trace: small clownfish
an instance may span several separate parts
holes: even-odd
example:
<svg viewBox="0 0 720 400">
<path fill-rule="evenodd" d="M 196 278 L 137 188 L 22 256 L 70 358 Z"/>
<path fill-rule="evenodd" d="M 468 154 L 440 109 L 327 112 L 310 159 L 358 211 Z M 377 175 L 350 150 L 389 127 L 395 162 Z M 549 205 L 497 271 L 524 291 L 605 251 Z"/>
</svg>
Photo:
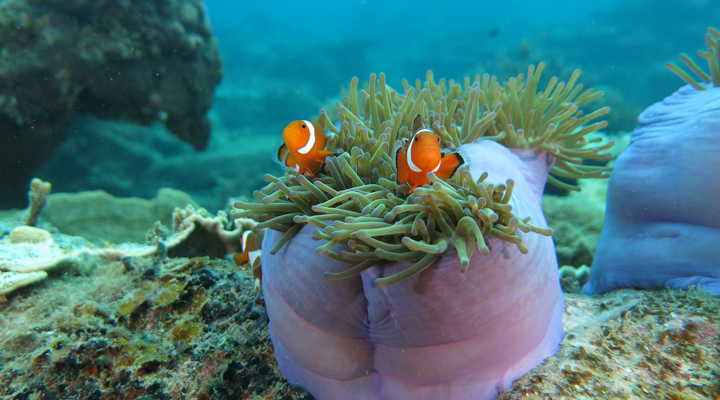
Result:
<svg viewBox="0 0 720 400">
<path fill-rule="evenodd" d="M 259 298 L 261 287 L 262 278 L 261 259 L 260 241 L 257 235 L 250 230 L 245 230 L 242 235 L 241 241 L 242 253 L 235 253 L 233 258 L 237 266 L 240 266 L 246 262 L 248 263 L 252 271 L 254 286 L 256 293 L 256 303 Z"/>
<path fill-rule="evenodd" d="M 396 152 L 397 184 L 410 183 L 409 195 L 419 186 L 423 186 L 429 182 L 427 174 L 432 171 L 441 179 L 450 179 L 460 166 L 465 163 L 460 153 L 452 153 L 444 157 L 441 152 L 439 135 L 423 127 L 421 118 L 418 114 L 413 123 L 413 136 L 406 146 L 407 150 L 401 146 Z"/>
<path fill-rule="evenodd" d="M 326 115 L 322 113 L 317 123 L 304 120 L 293 121 L 284 129 L 283 134 L 284 144 L 278 149 L 278 160 L 287 167 L 297 169 L 299 174 L 307 173 L 314 177 L 319 172 L 320 168 L 326 157 L 333 152 L 325 151 L 326 141 L 326 137 L 324 129 Z"/>
</svg>

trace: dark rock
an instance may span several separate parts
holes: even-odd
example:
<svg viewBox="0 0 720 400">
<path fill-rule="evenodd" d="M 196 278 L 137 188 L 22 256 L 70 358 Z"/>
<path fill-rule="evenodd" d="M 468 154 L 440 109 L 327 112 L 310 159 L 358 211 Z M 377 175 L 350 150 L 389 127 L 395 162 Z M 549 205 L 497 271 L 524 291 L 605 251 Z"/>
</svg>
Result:
<svg viewBox="0 0 720 400">
<path fill-rule="evenodd" d="M 208 268 L 204 268 L 192 272 L 190 275 L 190 280 L 187 285 L 188 287 L 201 286 L 205 288 L 205 289 L 209 289 L 214 286 L 218 279 L 213 272 L 213 271 Z"/>
<path fill-rule="evenodd" d="M 151 360 L 149 361 L 143 362 L 141 366 L 142 371 L 146 373 L 152 373 L 158 370 L 159 368 L 162 364 L 160 361 L 156 360 Z"/>
<path fill-rule="evenodd" d="M 248 296 L 254 292 L 248 281 L 243 282 L 237 274 L 230 274 L 220 283 L 214 286 L 210 299 L 206 302 L 201 311 L 201 317 L 203 321 L 208 324 L 225 318 L 232 317 L 239 321 L 247 320 L 253 312 L 252 307 L 255 298 Z"/>
<path fill-rule="evenodd" d="M 197 150 L 205 149 L 210 136 L 210 124 L 206 114 L 212 103 L 213 93 L 222 76 L 222 68 L 216 41 L 200 0 L 186 0 L 166 2 L 136 0 L 99 2 L 90 0 L 6 0 L 0 18 L 0 129 L 0 169 L 4 171 L 4 179 L 0 183 L 0 208 L 24 207 L 26 187 L 34 171 L 50 158 L 67 135 L 68 128 L 77 115 L 88 114 L 104 119 L 125 119 L 144 126 L 163 120 L 169 130 Z"/>
</svg>

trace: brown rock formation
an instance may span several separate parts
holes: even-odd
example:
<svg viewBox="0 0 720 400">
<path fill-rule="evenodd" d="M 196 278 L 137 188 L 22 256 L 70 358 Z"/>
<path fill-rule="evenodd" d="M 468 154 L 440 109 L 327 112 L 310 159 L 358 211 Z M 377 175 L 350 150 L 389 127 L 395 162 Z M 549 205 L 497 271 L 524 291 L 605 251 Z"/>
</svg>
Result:
<svg viewBox="0 0 720 400">
<path fill-rule="evenodd" d="M 33 171 L 47 161 L 65 137 L 70 123 L 78 114 L 90 114 L 107 119 L 125 119 L 141 125 L 163 120 L 168 130 L 198 150 L 204 149 L 210 137 L 210 122 L 205 114 L 212 104 L 213 91 L 223 75 L 216 39 L 213 35 L 201 0 L 7 0 L 0 3 L 0 172 L 0 208 L 24 207 L 26 187 Z"/>
</svg>

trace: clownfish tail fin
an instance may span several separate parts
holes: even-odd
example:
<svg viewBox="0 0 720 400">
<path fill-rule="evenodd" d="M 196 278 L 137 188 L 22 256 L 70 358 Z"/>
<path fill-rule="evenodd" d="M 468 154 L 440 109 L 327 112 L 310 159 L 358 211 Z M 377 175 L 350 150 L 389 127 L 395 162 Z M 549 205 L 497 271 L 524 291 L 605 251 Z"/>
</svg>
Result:
<svg viewBox="0 0 720 400">
<path fill-rule="evenodd" d="M 237 266 L 241 266 L 245 263 L 249 261 L 248 260 L 245 254 L 243 253 L 238 252 L 233 255 L 233 259 L 236 265 Z"/>
<path fill-rule="evenodd" d="M 289 150 L 285 144 L 283 143 L 279 148 L 277 154 L 277 159 L 280 163 L 285 164 L 287 159 L 289 155 Z"/>
<path fill-rule="evenodd" d="M 437 176 L 442 179 L 448 179 L 453 176 L 460 166 L 462 166 L 465 162 L 462 156 L 458 153 L 451 153 L 441 159 L 440 167 L 436 173 Z"/>
<path fill-rule="evenodd" d="M 289 168 L 295 168 L 297 165 L 295 161 L 291 155 L 289 150 L 285 144 L 282 144 L 278 150 L 277 156 L 277 160 L 283 165 Z"/>
</svg>

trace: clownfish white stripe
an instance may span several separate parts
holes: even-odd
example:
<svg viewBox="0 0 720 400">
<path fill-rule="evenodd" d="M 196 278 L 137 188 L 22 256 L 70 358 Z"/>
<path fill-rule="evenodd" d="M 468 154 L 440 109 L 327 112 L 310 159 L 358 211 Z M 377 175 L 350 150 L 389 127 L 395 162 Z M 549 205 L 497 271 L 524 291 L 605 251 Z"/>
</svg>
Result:
<svg viewBox="0 0 720 400">
<path fill-rule="evenodd" d="M 256 268 L 256 260 L 259 260 L 261 256 L 261 250 L 253 250 L 255 251 L 251 251 L 248 253 L 248 257 L 249 263 L 252 268 Z"/>
<path fill-rule="evenodd" d="M 433 133 L 431 130 L 427 129 L 422 129 L 418 131 L 413 135 L 413 136 L 408 147 L 407 158 L 407 162 L 410 169 L 414 172 L 421 172 L 422 170 L 413 163 L 412 158 L 412 149 L 415 138 L 418 134 L 425 132 Z M 431 172 L 435 172 L 439 166 L 434 170 Z"/>
<path fill-rule="evenodd" d="M 438 163 L 438 164 L 431 172 L 435 173 L 436 172 L 438 171 L 441 165 L 442 161 L 441 159 Z"/>
<path fill-rule="evenodd" d="M 309 138 L 307 143 L 301 148 L 297 151 L 301 154 L 306 154 L 314 147 L 316 139 L 315 138 L 315 128 L 313 124 L 306 120 L 301 121 L 308 127 L 309 134 Z"/>
<path fill-rule="evenodd" d="M 242 237 L 242 249 L 245 250 L 247 246 L 247 239 L 249 235 L 252 232 L 249 230 L 247 230 L 243 232 Z"/>
</svg>

